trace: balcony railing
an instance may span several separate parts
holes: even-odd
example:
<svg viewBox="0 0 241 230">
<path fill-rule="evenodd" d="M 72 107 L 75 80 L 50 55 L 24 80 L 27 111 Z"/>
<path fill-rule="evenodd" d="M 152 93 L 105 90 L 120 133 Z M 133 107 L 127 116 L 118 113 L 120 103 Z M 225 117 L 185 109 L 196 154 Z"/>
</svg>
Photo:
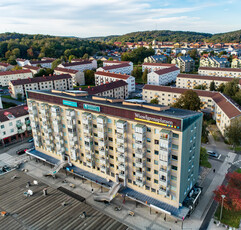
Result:
<svg viewBox="0 0 241 230">
<path fill-rule="evenodd" d="M 119 156 L 118 154 L 118 161 L 124 163 L 125 161 L 125 155 L 124 154 L 120 154 Z"/>
</svg>

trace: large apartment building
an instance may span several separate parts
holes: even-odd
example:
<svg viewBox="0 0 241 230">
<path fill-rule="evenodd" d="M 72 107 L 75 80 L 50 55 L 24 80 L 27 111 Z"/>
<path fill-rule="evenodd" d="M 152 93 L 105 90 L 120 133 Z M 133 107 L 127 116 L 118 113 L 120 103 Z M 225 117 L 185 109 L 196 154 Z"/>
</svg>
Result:
<svg viewBox="0 0 241 230">
<path fill-rule="evenodd" d="M 133 65 L 131 65 L 127 63 L 122 63 L 120 64 L 108 65 L 101 67 L 98 68 L 97 71 L 106 72 L 116 73 L 121 74 L 126 74 L 130 75 L 133 69 Z"/>
<path fill-rule="evenodd" d="M 26 65 L 21 68 L 24 70 L 29 70 L 34 74 L 38 73 L 40 71 L 41 67 L 28 65 Z"/>
<path fill-rule="evenodd" d="M 112 182 L 119 182 L 124 186 L 120 193 L 140 202 L 149 207 L 174 216 L 181 219 L 187 215 L 188 209 L 181 205 L 198 180 L 200 144 L 202 121 L 202 113 L 172 108 L 167 106 L 153 105 L 136 101 L 125 101 L 118 99 L 107 99 L 95 96 L 76 96 L 61 92 L 51 92 L 29 91 L 27 100 L 35 145 L 36 149 L 28 153 L 34 156 L 50 159 L 60 162 L 64 159 L 72 163 L 68 168 L 72 173 L 109 187 Z"/>
<path fill-rule="evenodd" d="M 92 64 L 92 69 L 96 69 L 97 67 L 97 63 L 96 59 L 91 59 L 87 60 L 83 59 L 73 59 L 72 58 L 71 63 L 78 62 L 83 62 L 90 61 Z"/>
<path fill-rule="evenodd" d="M 22 79 L 11 81 L 9 84 L 9 92 L 13 98 L 17 98 L 21 97 L 22 98 L 26 97 L 27 91 L 30 90 L 53 90 L 51 89 L 60 90 L 69 90 L 73 89 L 72 77 L 68 74 L 63 74 L 61 75 L 55 75 L 49 76 L 37 77 L 29 79 Z"/>
<path fill-rule="evenodd" d="M 63 63 L 58 65 L 58 67 L 63 68 L 75 70 L 80 71 L 82 72 L 86 70 L 90 70 L 94 69 L 94 67 L 92 61 L 86 60 L 82 61 L 76 62 L 67 63 Z"/>
<path fill-rule="evenodd" d="M 20 105 L 22 106 L 17 106 L 6 109 L 1 109 L 0 112 L 0 138 L 1 140 L 0 145 L 8 144 L 8 143 L 27 137 L 31 135 L 31 129 L 28 111 L 28 107 L 25 105 Z"/>
<path fill-rule="evenodd" d="M 200 67 L 212 67 L 223 68 L 230 67 L 230 63 L 226 58 L 212 57 L 208 57 L 204 58 L 201 58 L 200 61 Z"/>
<path fill-rule="evenodd" d="M 241 110 L 232 100 L 221 93 L 212 91 L 194 90 L 200 98 L 202 103 L 203 104 L 201 108 L 203 112 L 211 113 L 213 118 L 216 122 L 217 126 L 222 134 L 224 135 L 226 127 L 230 125 L 233 120 L 241 116 Z M 143 89 L 143 100 L 150 102 L 152 99 L 157 98 L 159 102 L 159 104 L 164 105 L 170 105 L 176 102 L 177 99 L 188 89 L 172 87 L 164 86 L 145 85 Z"/>
<path fill-rule="evenodd" d="M 0 86 L 8 86 L 10 81 L 20 79 L 26 79 L 33 78 L 33 75 L 31 71 L 29 70 L 17 70 L 13 71 L 6 71 L 0 72 Z"/>
<path fill-rule="evenodd" d="M 194 61 L 190 56 L 179 56 L 181 57 L 177 57 L 172 60 L 171 63 L 177 65 L 180 69 L 181 72 L 192 72 L 194 69 L 195 62 Z"/>
<path fill-rule="evenodd" d="M 156 71 L 163 69 L 164 69 L 176 66 L 175 64 L 161 63 L 143 63 L 142 66 L 142 72 L 144 72 L 146 68 L 148 71 L 148 73 Z"/>
<path fill-rule="evenodd" d="M 133 69 L 133 63 L 130 61 L 116 61 L 118 60 L 110 61 L 108 60 L 103 62 L 103 67 L 116 65 L 123 64 L 130 64 L 128 65 L 132 66 L 132 71 Z"/>
<path fill-rule="evenodd" d="M 241 78 L 241 69 L 237 68 L 222 68 L 206 67 L 199 67 L 198 72 L 198 74 L 202 75 L 211 76 L 228 77 L 233 77 L 231 78 L 237 77 Z"/>
<path fill-rule="evenodd" d="M 217 89 L 220 85 L 221 84 L 225 84 L 235 79 L 236 78 L 219 77 L 211 76 L 207 76 L 195 74 L 178 74 L 176 81 L 176 87 L 181 88 L 193 89 L 194 88 L 199 85 L 204 86 L 203 89 L 210 90 L 210 85 L 213 81 Z M 239 79 L 239 84 L 241 88 L 241 79 Z"/>
<path fill-rule="evenodd" d="M 237 58 L 233 59 L 231 64 L 231 68 L 241 68 L 241 58 Z"/>
<path fill-rule="evenodd" d="M 135 78 L 132 76 L 125 74 L 119 74 L 110 72 L 98 71 L 95 74 L 95 85 L 97 86 L 99 85 L 108 83 L 120 80 L 124 80 L 128 85 L 128 92 L 134 92 L 135 90 Z"/>
<path fill-rule="evenodd" d="M 7 63 L 0 62 L 0 71 L 8 71 L 12 69 L 13 67 L 13 66 Z"/>
</svg>

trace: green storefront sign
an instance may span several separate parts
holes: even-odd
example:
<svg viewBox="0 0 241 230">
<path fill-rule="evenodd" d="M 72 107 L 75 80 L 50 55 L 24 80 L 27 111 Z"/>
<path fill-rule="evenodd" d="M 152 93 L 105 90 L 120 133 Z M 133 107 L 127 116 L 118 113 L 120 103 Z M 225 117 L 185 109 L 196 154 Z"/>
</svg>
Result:
<svg viewBox="0 0 241 230">
<path fill-rule="evenodd" d="M 88 104 L 83 104 L 83 108 L 89 110 L 95 111 L 96 112 L 100 112 L 100 107 L 98 106 L 96 106 Z"/>
</svg>

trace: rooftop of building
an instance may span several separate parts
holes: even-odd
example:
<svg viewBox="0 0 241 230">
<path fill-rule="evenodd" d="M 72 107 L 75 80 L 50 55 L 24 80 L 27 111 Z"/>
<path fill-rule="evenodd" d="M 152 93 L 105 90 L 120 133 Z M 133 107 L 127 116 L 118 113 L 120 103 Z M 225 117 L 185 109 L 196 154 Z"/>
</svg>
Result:
<svg viewBox="0 0 241 230">
<path fill-rule="evenodd" d="M 129 63 L 132 61 L 120 61 L 116 60 L 110 61 L 112 60 L 107 60 L 102 63 L 111 63 L 109 64 L 114 63 L 112 64 L 120 63 L 118 64 L 125 63 Z"/>
<path fill-rule="evenodd" d="M 221 71 L 236 72 L 241 72 L 241 68 L 224 68 L 210 67 L 199 67 L 199 70 L 205 70 L 216 71 L 220 71 L 221 73 Z"/>
<path fill-rule="evenodd" d="M 12 85 L 16 86 L 19 85 L 30 84 L 44 82 L 49 81 L 53 81 L 67 79 L 73 78 L 68 74 L 62 74 L 60 75 L 55 75 L 39 77 L 24 79 L 15 80 L 11 81 Z"/>
<path fill-rule="evenodd" d="M 232 118 L 241 115 L 241 110 L 233 101 L 223 94 L 215 91 L 211 91 L 199 90 L 193 89 L 198 95 L 199 96 L 204 97 L 208 97 L 212 98 L 223 111 L 229 118 Z M 147 90 L 165 92 L 176 93 L 181 94 L 188 90 L 188 89 L 183 88 L 179 88 L 166 86 L 146 85 L 143 88 L 143 90 Z"/>
<path fill-rule="evenodd" d="M 26 66 L 23 66 L 23 70 L 24 69 L 36 70 L 37 71 L 41 69 L 40 67 L 28 65 L 24 65 Z"/>
<path fill-rule="evenodd" d="M 41 64 L 39 65 L 47 63 L 51 63 L 54 61 L 50 59 L 45 59 L 47 60 L 35 61 L 30 61 L 31 64 Z"/>
<path fill-rule="evenodd" d="M 175 64 L 163 63 L 143 63 L 142 66 L 144 65 L 145 66 L 155 66 L 166 67 L 170 67 L 175 66 Z"/>
<path fill-rule="evenodd" d="M 0 62 L 0 66 L 7 67 L 11 65 L 7 63 Z"/>
<path fill-rule="evenodd" d="M 100 75 L 114 78 L 126 80 L 130 77 L 131 77 L 130 75 L 115 73 L 108 72 L 102 71 L 98 71 L 94 74 L 96 75 Z"/>
<path fill-rule="evenodd" d="M 185 62 L 195 61 L 188 55 L 183 56 L 177 57 L 180 59 Z"/>
<path fill-rule="evenodd" d="M 28 115 L 28 109 L 27 105 L 18 105 L 20 106 L 11 107 L 7 109 L 1 109 L 0 112 L 0 122 L 4 122 L 7 121 L 20 117 L 27 115 Z"/>
<path fill-rule="evenodd" d="M 21 69 L 21 70 L 7 71 L 0 72 L 0 76 L 11 75 L 17 74 L 32 73 L 31 70 L 27 70 L 29 69 L 25 70 Z"/>
<path fill-rule="evenodd" d="M 57 67 L 53 70 L 67 73 L 75 74 L 80 71 L 76 70 L 70 69 L 65 68 Z"/>
<path fill-rule="evenodd" d="M 155 71 L 154 72 L 159 75 L 167 74 L 168 73 L 179 70 L 179 68 L 175 66 L 170 66 L 172 67 L 162 69 Z"/>
<path fill-rule="evenodd" d="M 83 61 L 77 62 L 66 63 L 59 64 L 65 67 L 76 66 L 90 64 L 92 64 L 92 62 L 87 60 Z"/>
<path fill-rule="evenodd" d="M 127 63 L 120 63 L 122 64 L 112 65 L 103 67 L 99 67 L 106 71 L 109 70 L 121 68 L 125 67 L 129 67 L 130 65 Z"/>
<path fill-rule="evenodd" d="M 116 81 L 105 84 L 93 87 L 85 89 L 83 90 L 86 91 L 87 91 L 89 95 L 93 95 L 107 91 L 121 87 L 129 85 L 124 81 L 122 80 L 117 80 L 119 81 Z"/>
</svg>

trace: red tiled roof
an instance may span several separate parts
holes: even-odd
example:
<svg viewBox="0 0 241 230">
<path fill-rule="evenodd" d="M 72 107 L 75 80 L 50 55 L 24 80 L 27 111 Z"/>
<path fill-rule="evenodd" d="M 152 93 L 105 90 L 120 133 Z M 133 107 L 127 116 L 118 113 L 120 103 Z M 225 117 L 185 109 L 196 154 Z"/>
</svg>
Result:
<svg viewBox="0 0 241 230">
<path fill-rule="evenodd" d="M 0 72 L 0 76 L 8 75 L 17 74 L 32 73 L 30 70 L 17 70 L 13 71 L 6 71 Z"/>
<path fill-rule="evenodd" d="M 155 71 L 154 71 L 156 74 L 161 75 L 175 71 L 179 70 L 179 68 L 175 66 L 171 66 L 170 68 L 166 68 Z"/>
<path fill-rule="evenodd" d="M 170 66 L 169 67 L 173 66 L 177 66 L 175 64 L 161 63 L 143 63 L 142 65 L 156 66 L 168 66 L 166 67 Z"/>
<path fill-rule="evenodd" d="M 87 91 L 89 95 L 93 95 L 107 91 L 117 88 L 122 87 L 128 85 L 125 81 L 121 80 L 116 80 L 118 81 L 110 82 L 110 83 L 97 86 L 86 89 L 83 91 Z"/>
<path fill-rule="evenodd" d="M 65 63 L 61 64 L 65 67 L 74 66 L 79 65 L 92 64 L 92 62 L 87 60 L 79 62 Z"/>
<path fill-rule="evenodd" d="M 22 61 L 23 62 L 27 60 L 25 59 L 17 58 L 16 61 Z"/>
<path fill-rule="evenodd" d="M 53 81 L 57 80 L 68 79 L 73 78 L 68 74 L 63 74 L 61 75 L 55 75 L 42 77 L 38 77 L 26 79 L 22 79 L 16 80 L 11 81 L 12 85 L 17 86 L 15 85 L 20 85 L 36 83 L 48 81 Z"/>
<path fill-rule="evenodd" d="M 228 82 L 233 80 L 234 79 L 236 78 L 223 77 L 209 76 L 204 75 L 192 74 L 178 74 L 177 78 L 181 78 L 194 79 L 211 80 L 216 81 L 226 81 Z M 241 79 L 239 79 L 239 84 L 241 84 Z"/>
<path fill-rule="evenodd" d="M 46 63 L 51 63 L 54 61 L 52 60 L 46 59 L 48 60 L 38 61 L 30 61 L 31 64 L 41 64 L 39 65 Z"/>
<path fill-rule="evenodd" d="M 74 74 L 75 74 L 80 71 L 76 70 L 70 69 L 65 68 L 57 67 L 53 70 L 63 72 Z"/>
<path fill-rule="evenodd" d="M 102 62 L 105 63 L 121 63 L 119 64 L 124 63 L 128 63 L 129 65 L 130 61 L 116 61 L 118 60 L 114 61 L 107 60 L 107 61 Z"/>
<path fill-rule="evenodd" d="M 121 79 L 127 80 L 130 76 L 130 75 L 121 74 L 106 72 L 102 71 L 98 71 L 94 74 L 96 75 L 100 75 L 110 77 Z"/>
<path fill-rule="evenodd" d="M 25 65 L 24 67 L 23 65 L 23 69 L 29 69 L 32 70 L 30 69 L 35 70 L 39 70 L 41 68 L 36 66 Z"/>
<path fill-rule="evenodd" d="M 7 67 L 11 65 L 7 63 L 4 63 L 0 62 L 0 66 L 2 66 Z"/>
<path fill-rule="evenodd" d="M 223 68 L 209 67 L 199 67 L 199 70 L 205 70 L 218 71 L 222 71 L 237 72 L 241 72 L 241 69 L 237 68 Z"/>
<path fill-rule="evenodd" d="M 191 89 L 194 91 L 199 95 L 197 96 L 205 97 L 209 97 L 213 99 L 216 103 L 223 111 L 229 118 L 232 118 L 241 115 L 241 110 L 239 110 L 237 106 L 236 106 L 224 95 L 218 92 L 216 92 L 201 90 Z M 188 89 L 183 88 L 179 88 L 166 86 L 146 85 L 142 88 L 146 90 L 157 91 L 165 92 L 176 93 L 181 94 L 188 90 Z"/>
<path fill-rule="evenodd" d="M 102 67 L 101 68 L 105 70 L 109 70 L 121 68 L 131 66 L 127 63 L 123 63 L 121 64 L 108 66 Z"/>
<path fill-rule="evenodd" d="M 21 105 L 19 106 L 11 107 L 7 109 L 4 109 L 0 110 L 0 121 L 2 122 L 9 121 L 9 119 L 3 114 L 7 114 L 5 113 L 7 112 L 11 114 L 16 118 L 23 116 L 28 115 L 28 110 L 26 110 L 27 106 L 25 105 Z"/>
</svg>

